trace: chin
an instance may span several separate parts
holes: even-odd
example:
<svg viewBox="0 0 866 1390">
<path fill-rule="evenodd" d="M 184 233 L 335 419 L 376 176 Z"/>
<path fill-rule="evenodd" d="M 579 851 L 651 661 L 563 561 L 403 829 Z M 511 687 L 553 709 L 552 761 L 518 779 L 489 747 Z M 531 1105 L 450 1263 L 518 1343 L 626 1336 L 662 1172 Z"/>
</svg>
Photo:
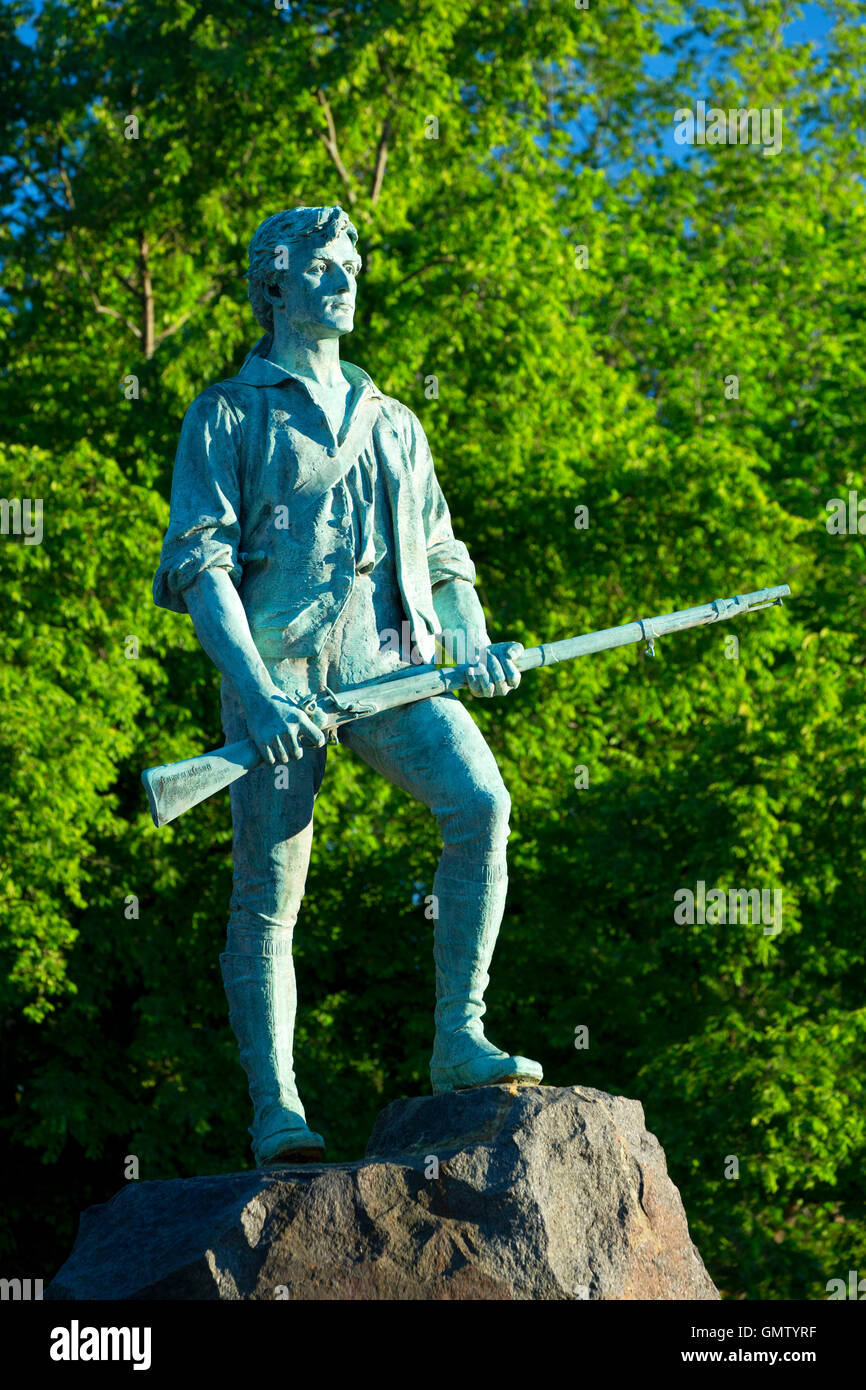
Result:
<svg viewBox="0 0 866 1390">
<path fill-rule="evenodd" d="M 342 316 L 338 319 L 328 318 L 320 322 L 318 326 L 319 333 L 323 336 L 334 337 L 338 337 L 352 331 L 353 323 L 351 319 L 347 320 Z"/>
</svg>

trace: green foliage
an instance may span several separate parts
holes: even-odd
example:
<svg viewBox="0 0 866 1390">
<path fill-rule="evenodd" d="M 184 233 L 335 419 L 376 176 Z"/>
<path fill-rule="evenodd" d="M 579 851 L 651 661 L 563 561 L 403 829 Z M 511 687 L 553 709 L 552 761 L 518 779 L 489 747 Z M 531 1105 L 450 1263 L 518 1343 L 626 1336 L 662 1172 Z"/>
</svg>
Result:
<svg viewBox="0 0 866 1390">
<path fill-rule="evenodd" d="M 511 891 L 488 998 L 490 1036 L 541 1060 L 552 1084 L 588 1084 L 639 1097 L 664 1147 L 707 1267 L 728 1298 L 818 1298 L 864 1256 L 864 1050 L 864 540 L 826 531 L 827 500 L 866 488 L 862 465 L 865 156 L 857 131 L 866 42 L 853 3 L 826 5 L 835 24 L 823 51 L 786 41 L 798 5 L 648 1 L 577 10 L 560 0 L 500 4 L 429 0 L 345 6 L 48 1 L 31 47 L 11 33 L 24 3 L 6 7 L 4 203 L 14 208 L 0 245 L 5 264 L 2 496 L 44 499 L 43 544 L 0 536 L 4 658 L 0 679 L 5 1135 L 23 1171 L 7 1213 L 4 1272 L 49 1273 L 66 1254 L 79 1208 L 118 1189 L 129 1153 L 147 1178 L 244 1167 L 249 1108 L 218 973 L 230 885 L 230 816 L 224 797 L 155 832 L 139 786 L 141 768 L 219 743 L 218 681 L 186 621 L 150 603 L 179 419 L 195 391 L 236 369 L 257 332 L 245 299 L 245 246 L 259 220 L 282 205 L 342 202 L 358 225 L 365 265 L 358 327 L 344 352 L 423 419 L 458 535 L 469 542 L 494 638 L 551 639 L 777 583 L 791 583 L 793 602 L 725 629 L 689 632 L 661 644 L 654 664 L 631 648 L 528 677 L 507 701 L 471 704 L 512 789 Z M 375 1112 L 396 1095 L 425 1092 L 432 1026 L 431 924 L 423 916 L 438 850 L 430 815 L 339 749 L 329 762 L 297 946 L 301 1000 L 296 1063 L 308 1114 L 335 1158 L 360 1156 Z M 784 150 L 705 145 L 672 160 L 672 111 L 708 96 L 719 105 L 783 108 Z M 673 894 L 697 883 L 783 890 L 784 927 L 676 924 Z M 725 61 L 705 83 L 703 41 Z M 579 1024 L 590 1028 L 589 1050 L 573 1048 Z"/>
</svg>

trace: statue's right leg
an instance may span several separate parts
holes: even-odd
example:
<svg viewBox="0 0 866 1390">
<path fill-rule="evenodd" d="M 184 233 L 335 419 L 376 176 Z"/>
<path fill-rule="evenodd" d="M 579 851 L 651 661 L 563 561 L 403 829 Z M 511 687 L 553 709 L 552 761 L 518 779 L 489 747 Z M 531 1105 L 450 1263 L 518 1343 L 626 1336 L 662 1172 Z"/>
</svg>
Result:
<svg viewBox="0 0 866 1390">
<path fill-rule="evenodd" d="M 308 1127 L 296 1084 L 293 1061 L 293 1040 L 297 1000 L 292 948 L 293 930 L 303 895 L 312 842 L 314 802 L 324 774 L 326 749 L 307 750 L 303 758 L 276 769 L 261 765 L 231 786 L 233 829 L 233 885 L 226 951 L 219 957 L 232 1023 L 255 1110 L 251 1134 L 256 1164 L 321 1161 L 324 1154 L 324 1139 Z"/>
</svg>

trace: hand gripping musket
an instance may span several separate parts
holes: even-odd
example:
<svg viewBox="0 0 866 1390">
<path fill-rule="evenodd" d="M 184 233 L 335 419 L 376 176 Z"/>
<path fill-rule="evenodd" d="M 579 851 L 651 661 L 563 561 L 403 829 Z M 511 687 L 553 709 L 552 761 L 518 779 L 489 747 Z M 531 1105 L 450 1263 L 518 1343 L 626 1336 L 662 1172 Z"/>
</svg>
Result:
<svg viewBox="0 0 866 1390">
<path fill-rule="evenodd" d="M 643 641 L 647 656 L 653 656 L 656 639 L 685 629 L 711 624 L 781 603 L 790 593 L 789 585 L 781 585 L 636 622 L 526 649 L 513 662 L 521 672 Z M 340 693 L 324 690 L 298 702 L 298 706 L 325 733 L 329 742 L 337 742 L 337 731 L 344 724 L 423 699 L 431 698 L 467 687 L 470 665 L 450 666 L 425 665 L 374 680 Z M 155 826 L 163 826 L 262 763 L 256 744 L 248 739 L 190 759 L 147 769 L 142 776 Z M 299 741 L 312 747 L 302 736 Z"/>
</svg>

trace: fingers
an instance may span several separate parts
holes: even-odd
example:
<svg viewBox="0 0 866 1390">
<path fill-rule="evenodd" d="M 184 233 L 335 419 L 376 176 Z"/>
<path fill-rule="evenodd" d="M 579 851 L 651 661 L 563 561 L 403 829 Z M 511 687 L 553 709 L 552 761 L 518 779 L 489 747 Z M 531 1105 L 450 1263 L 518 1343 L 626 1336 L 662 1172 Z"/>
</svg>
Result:
<svg viewBox="0 0 866 1390">
<path fill-rule="evenodd" d="M 285 745 L 280 736 L 274 735 L 267 740 L 261 739 L 256 739 L 256 745 L 263 762 L 270 767 L 289 762 L 289 754 Z M 284 735 L 285 741 L 292 750 L 292 757 L 300 756 L 300 753 L 295 751 L 287 735 Z"/>
<path fill-rule="evenodd" d="M 479 664 L 469 669 L 467 680 L 467 687 L 473 696 L 481 698 L 489 698 L 495 694 L 494 686 L 486 667 Z"/>
<path fill-rule="evenodd" d="M 491 651 L 488 655 L 488 672 L 494 687 L 494 693 L 498 695 L 504 695 L 508 693 L 510 685 L 499 657 Z"/>
<path fill-rule="evenodd" d="M 327 743 L 326 736 L 314 721 L 301 711 L 297 711 L 297 722 L 298 730 L 303 732 L 305 743 L 311 743 L 316 747 L 322 747 Z"/>
<path fill-rule="evenodd" d="M 506 683 L 508 689 L 515 689 L 519 686 L 521 679 L 521 673 L 513 661 L 506 657 L 502 662 L 502 667 Z"/>
<path fill-rule="evenodd" d="M 524 650 L 522 643 L 512 642 L 485 649 L 481 654 L 479 663 L 471 667 L 468 673 L 468 688 L 474 696 L 488 698 L 497 695 L 506 695 L 509 691 L 517 688 L 521 679 L 521 674 L 514 661 Z"/>
<path fill-rule="evenodd" d="M 515 689 L 520 685 L 521 674 L 516 664 L 516 660 L 524 651 L 523 645 L 518 642 L 502 643 L 496 648 L 501 664 L 505 681 L 508 689 Z"/>
<path fill-rule="evenodd" d="M 280 731 L 271 733 L 265 738 L 260 737 L 255 740 L 261 758 L 266 765 L 271 767 L 302 758 L 307 747 L 323 747 L 327 741 L 323 732 L 310 720 L 304 716 L 300 716 L 296 719 L 288 720 Z"/>
<path fill-rule="evenodd" d="M 256 746 L 263 762 L 269 766 L 274 766 L 276 762 L 276 758 L 267 741 L 256 739 Z"/>
<path fill-rule="evenodd" d="M 282 738 L 278 736 L 273 738 L 271 742 L 271 749 L 277 762 L 285 764 L 289 761 L 289 753 L 285 745 L 288 744 L 291 751 L 291 756 L 296 757 L 300 755 L 291 744 L 288 735 L 284 735 Z"/>
<path fill-rule="evenodd" d="M 515 659 L 524 653 L 523 643 L 517 642 L 512 642 L 505 645 L 502 663 L 511 689 L 516 689 L 521 680 L 521 673 L 515 663 Z"/>
<path fill-rule="evenodd" d="M 271 740 L 271 746 L 279 760 L 284 763 L 302 758 L 307 747 L 323 747 L 327 741 L 325 735 L 312 720 L 299 712 L 291 721 L 287 722 L 285 730 L 280 735 Z"/>
<path fill-rule="evenodd" d="M 302 758 L 306 748 L 324 746 L 327 741 L 325 735 L 315 722 L 286 697 L 279 695 L 274 701 L 283 717 L 283 727 L 268 740 L 269 747 L 277 762 L 285 763 Z"/>
</svg>

